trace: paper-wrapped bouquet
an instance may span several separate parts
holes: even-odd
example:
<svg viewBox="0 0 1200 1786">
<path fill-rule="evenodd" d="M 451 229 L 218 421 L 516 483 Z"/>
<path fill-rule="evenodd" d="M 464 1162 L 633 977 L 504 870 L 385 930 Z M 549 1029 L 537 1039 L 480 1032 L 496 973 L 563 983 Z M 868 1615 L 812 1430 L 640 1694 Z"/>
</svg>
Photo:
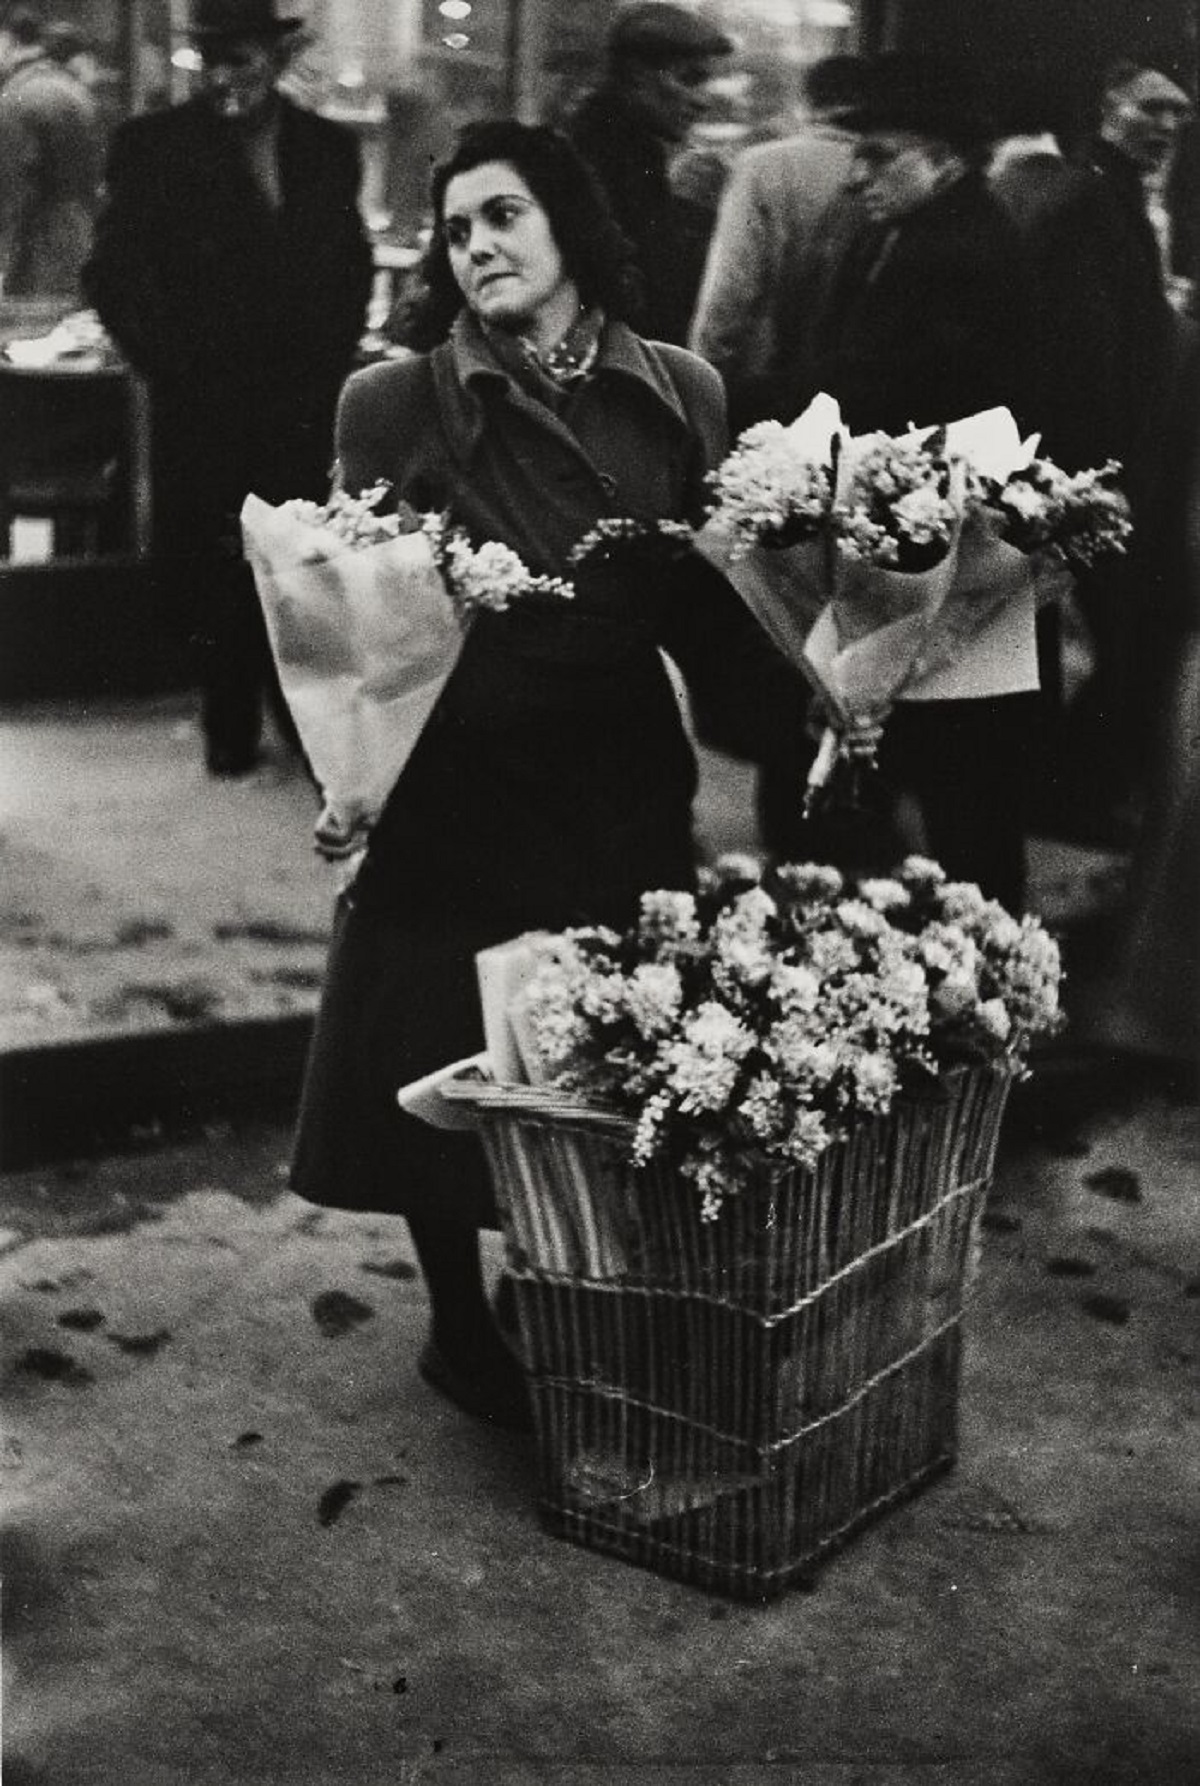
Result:
<svg viewBox="0 0 1200 1786">
<path fill-rule="evenodd" d="M 876 433 L 855 437 L 844 428 L 836 399 L 822 393 L 794 423 L 762 422 L 747 430 L 712 478 L 715 499 L 697 546 L 731 581 L 773 640 L 816 688 L 829 722 L 809 783 L 821 787 L 839 756 L 872 756 L 894 702 L 978 698 L 1032 690 L 1038 686 L 1035 621 L 1038 604 L 1063 592 L 1073 570 L 1126 547 L 1131 525 L 1114 464 L 1071 475 L 1037 454 L 1037 440 L 1022 440 L 1011 412 L 1000 408 L 897 436 Z"/>
<path fill-rule="evenodd" d="M 532 574 L 512 548 L 495 541 L 476 546 L 441 513 L 420 514 L 391 506 L 386 484 L 356 495 L 336 490 L 325 505 L 296 499 L 274 508 L 252 494 L 240 514 L 245 551 L 255 579 L 282 688 L 326 806 L 317 830 L 332 855 L 360 851 L 456 664 L 472 617 L 478 608 L 502 609 L 532 593 L 570 596 L 570 587 L 557 579 Z"/>
</svg>

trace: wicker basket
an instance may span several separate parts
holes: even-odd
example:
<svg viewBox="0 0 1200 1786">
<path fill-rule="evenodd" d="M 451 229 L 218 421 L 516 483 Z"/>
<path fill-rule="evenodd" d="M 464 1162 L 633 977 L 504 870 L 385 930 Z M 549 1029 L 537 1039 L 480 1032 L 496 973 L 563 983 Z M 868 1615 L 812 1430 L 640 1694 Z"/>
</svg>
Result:
<svg viewBox="0 0 1200 1786">
<path fill-rule="evenodd" d="M 629 1121 L 540 1088 L 459 1080 L 450 1094 L 475 1104 L 504 1222 L 535 1414 L 543 1519 L 559 1535 L 720 1593 L 761 1600 L 811 1577 L 815 1563 L 857 1529 L 955 1461 L 962 1317 L 1011 1074 L 983 1068 L 953 1072 L 926 1098 L 902 1101 L 887 1119 L 863 1121 L 811 1171 L 772 1176 L 728 1201 L 715 1223 L 700 1220 L 698 1192 L 665 1167 L 632 1167 Z"/>
</svg>

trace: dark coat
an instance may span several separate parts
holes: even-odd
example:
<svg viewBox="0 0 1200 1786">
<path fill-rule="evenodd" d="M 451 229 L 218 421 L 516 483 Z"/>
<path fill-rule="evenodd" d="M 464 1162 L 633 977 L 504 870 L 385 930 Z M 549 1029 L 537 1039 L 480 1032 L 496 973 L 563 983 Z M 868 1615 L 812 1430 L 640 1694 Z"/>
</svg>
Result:
<svg viewBox="0 0 1200 1786">
<path fill-rule="evenodd" d="M 838 396 L 846 423 L 856 433 L 946 422 L 999 404 L 1011 408 L 1024 429 L 1038 426 L 1032 298 L 1020 244 L 1012 226 L 976 173 L 969 173 L 889 228 L 874 226 L 853 237 L 827 289 L 817 331 L 817 386 Z M 916 793 L 921 803 L 930 851 L 953 877 L 978 881 L 988 894 L 1015 908 L 1024 896 L 1024 790 L 1034 715 L 1028 696 L 993 700 L 898 704 L 887 724 L 880 752 L 881 789 Z M 882 828 L 881 847 L 892 847 Z"/>
<path fill-rule="evenodd" d="M 155 420 L 156 497 L 161 534 L 175 544 L 206 552 L 250 489 L 269 499 L 322 492 L 332 454 L 332 424 L 338 389 L 351 366 L 364 321 L 372 274 L 371 253 L 358 210 L 359 160 L 356 141 L 348 130 L 281 99 L 278 150 L 282 203 L 277 211 L 262 197 L 233 132 L 197 101 L 131 119 L 118 131 L 109 157 L 106 201 L 83 278 L 87 297 L 133 366 L 149 380 Z"/>
<path fill-rule="evenodd" d="M 644 334 L 667 343 L 686 344 L 716 216 L 715 208 L 674 193 L 670 182 L 668 145 L 649 127 L 639 107 L 617 87 L 601 86 L 585 98 L 566 125 L 566 133 L 597 174 L 607 194 L 613 214 L 632 245 L 644 288 L 644 304 L 638 320 Z"/>
<path fill-rule="evenodd" d="M 658 647 L 669 650 L 698 694 L 698 712 L 723 717 L 722 742 L 793 755 L 800 798 L 804 691 L 723 579 L 693 558 L 678 574 L 582 572 L 574 601 L 542 599 L 474 619 L 460 661 L 386 807 L 339 925 L 306 1084 L 293 1183 L 314 1201 L 405 1210 L 413 1198 L 441 1195 L 476 1219 L 488 1208 L 487 1181 L 474 1143 L 439 1135 L 395 1110 L 396 1087 L 482 1046 L 473 959 L 476 949 L 530 928 L 630 920 L 644 889 L 690 886 L 695 870 L 690 818 L 696 768 Z M 353 490 L 385 477 L 417 509 L 445 508 L 477 538 L 504 539 L 536 569 L 562 572 L 570 545 L 605 515 L 698 518 L 706 473 L 723 448 L 723 403 L 718 375 L 686 351 L 645 344 L 622 325 L 608 325 L 596 374 L 557 414 L 532 399 L 489 355 L 476 325 L 459 323 L 451 341 L 428 358 L 367 368 L 348 382 L 337 427 L 341 478 Z"/>
<path fill-rule="evenodd" d="M 814 329 L 814 387 L 837 395 L 847 424 L 855 433 L 877 428 L 892 432 L 953 419 L 994 405 L 1008 405 L 1023 424 L 1037 421 L 1029 349 L 1033 302 L 1020 246 L 1013 228 L 976 173 L 967 174 L 892 226 L 870 225 L 854 233 L 830 277 Z"/>
<path fill-rule="evenodd" d="M 1076 386 L 1075 435 L 1064 443 L 1065 456 L 1075 464 L 1094 464 L 1110 456 L 1121 459 L 1135 513 L 1152 490 L 1157 474 L 1160 431 L 1177 369 L 1178 330 L 1165 291 L 1161 250 L 1149 219 L 1138 169 L 1123 153 L 1099 139 L 1087 151 L 1083 164 L 1090 178 L 1070 205 L 1059 209 L 1052 219 L 1053 242 L 1039 241 L 1040 254 L 1053 256 L 1053 274 L 1065 296 L 1064 309 L 1070 316 L 1070 329 L 1061 340 L 1060 376 Z"/>
</svg>

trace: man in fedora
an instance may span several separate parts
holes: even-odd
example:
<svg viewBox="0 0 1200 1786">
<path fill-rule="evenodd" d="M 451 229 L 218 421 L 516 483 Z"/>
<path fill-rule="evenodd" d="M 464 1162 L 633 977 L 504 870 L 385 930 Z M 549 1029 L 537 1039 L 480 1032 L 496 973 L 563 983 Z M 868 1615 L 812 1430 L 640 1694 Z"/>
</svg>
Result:
<svg viewBox="0 0 1200 1786">
<path fill-rule="evenodd" d="M 861 101 L 845 121 L 858 136 L 849 183 L 865 216 L 834 267 L 812 326 L 813 387 L 836 393 L 851 431 L 902 433 L 912 424 L 933 426 L 994 406 L 1009 406 L 1026 432 L 1039 426 L 1032 288 L 1019 240 L 1006 213 L 988 191 L 982 169 L 990 132 L 966 70 L 935 59 L 896 53 L 881 56 L 864 70 Z M 925 846 L 955 879 L 976 881 L 1013 911 L 1023 906 L 1025 870 L 1025 794 L 1031 779 L 1040 713 L 1034 696 L 1015 695 L 992 699 L 899 704 L 888 722 L 880 752 L 881 786 L 895 796 L 914 795 L 921 809 Z"/>
<path fill-rule="evenodd" d="M 88 298 L 151 392 L 155 555 L 175 580 L 199 654 L 207 765 L 217 775 L 245 774 L 258 762 L 264 684 L 277 695 L 256 598 L 240 549 L 238 514 L 248 492 L 276 502 L 295 495 L 321 499 L 328 487 L 335 403 L 363 327 L 372 274 L 371 254 L 358 207 L 360 164 L 353 134 L 290 101 L 278 88 L 302 25 L 268 0 L 193 0 L 188 35 L 201 60 L 197 92 L 187 102 L 127 121 L 114 140 L 107 172 L 107 196 L 83 279 Z"/>
</svg>

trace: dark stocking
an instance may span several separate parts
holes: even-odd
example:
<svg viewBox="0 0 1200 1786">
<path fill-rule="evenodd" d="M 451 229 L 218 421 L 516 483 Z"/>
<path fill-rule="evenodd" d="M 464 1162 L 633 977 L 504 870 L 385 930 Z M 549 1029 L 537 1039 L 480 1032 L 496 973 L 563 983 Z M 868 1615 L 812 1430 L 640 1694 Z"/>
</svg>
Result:
<svg viewBox="0 0 1200 1786">
<path fill-rule="evenodd" d="M 422 1354 L 419 1366 L 424 1379 L 467 1412 L 516 1430 L 527 1430 L 531 1419 L 523 1368 L 497 1328 L 484 1288 L 477 1232 L 473 1227 L 410 1215 L 409 1228 L 430 1296 L 432 1317 L 431 1341 Z"/>
<path fill-rule="evenodd" d="M 484 1348 L 495 1333 L 484 1287 L 477 1229 L 424 1216 L 410 1215 L 408 1223 L 431 1303 L 433 1337 L 440 1348 L 456 1360 L 467 1359 Z"/>
</svg>

